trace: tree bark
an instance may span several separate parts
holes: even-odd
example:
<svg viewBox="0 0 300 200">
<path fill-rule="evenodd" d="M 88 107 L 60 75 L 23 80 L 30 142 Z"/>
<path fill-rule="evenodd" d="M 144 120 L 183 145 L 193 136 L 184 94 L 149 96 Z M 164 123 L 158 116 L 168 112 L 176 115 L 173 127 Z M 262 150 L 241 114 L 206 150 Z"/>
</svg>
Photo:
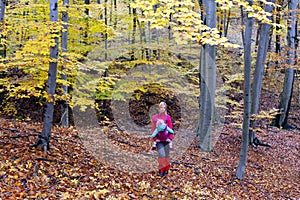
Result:
<svg viewBox="0 0 300 200">
<path fill-rule="evenodd" d="M 152 39 L 156 41 L 156 44 L 160 45 L 159 44 L 159 32 L 157 28 L 154 28 L 154 33 L 152 37 Z M 153 55 L 156 59 L 160 59 L 160 56 L 159 49 L 157 48 L 152 50 L 153 54 Z M 159 5 L 160 4 L 156 4 L 153 6 L 154 12 L 155 14 L 157 10 L 157 9 Z"/>
<path fill-rule="evenodd" d="M 63 2 L 63 6 L 65 6 L 67 10 L 62 12 L 63 29 L 62 34 L 62 52 L 65 53 L 67 52 L 68 38 L 68 10 L 69 0 L 64 0 Z M 68 127 L 69 125 L 69 116 L 68 103 L 65 99 L 65 101 L 63 101 L 61 108 L 62 113 L 61 120 L 61 125 L 65 127 Z M 66 67 L 64 66 L 62 66 L 62 79 L 66 81 L 67 81 L 68 78 L 66 72 Z M 63 85 L 62 88 L 66 96 L 68 95 L 68 87 L 67 85 Z M 66 59 L 66 56 L 64 56 L 64 59 Z"/>
<path fill-rule="evenodd" d="M 50 149 L 49 143 L 50 141 L 53 118 L 54 106 L 54 97 L 56 86 L 57 63 L 58 53 L 58 39 L 57 34 L 58 36 L 57 30 L 53 30 L 52 33 L 54 35 L 53 38 L 55 42 L 55 46 L 50 46 L 50 61 L 48 73 L 47 92 L 48 97 L 47 98 L 45 103 L 45 107 L 42 132 L 39 136 L 39 140 L 37 142 L 34 146 L 42 146 L 43 150 L 46 151 Z M 57 0 L 50 0 L 50 18 L 51 22 L 57 22 L 58 20 L 58 5 Z"/>
<path fill-rule="evenodd" d="M 198 133 L 200 139 L 199 144 L 202 150 L 207 151 L 212 151 L 212 126 L 214 122 L 214 106 L 215 100 L 216 78 L 216 51 L 215 46 L 210 45 L 206 44 L 203 47 L 201 55 L 202 55 L 200 62 L 201 81 L 200 82 L 200 113 Z M 207 26 L 211 28 L 216 28 L 216 2 L 213 0 L 208 0 L 203 3 L 206 9 L 205 21 Z"/>
<path fill-rule="evenodd" d="M 85 45 L 89 45 L 89 40 L 88 42 L 89 34 L 88 36 L 89 30 L 89 15 L 90 11 L 89 8 L 86 8 L 84 12 L 85 14 L 85 24 L 83 36 L 83 42 Z M 86 5 L 90 5 L 90 0 L 84 0 L 84 1 Z M 88 52 L 85 52 L 86 56 Z"/>
<path fill-rule="evenodd" d="M 99 18 L 100 18 L 101 21 L 103 18 L 103 14 L 101 13 Z M 96 3 L 101 4 L 101 1 L 99 0 L 96 1 L 98 2 Z"/>
<path fill-rule="evenodd" d="M 275 51 L 278 55 L 279 57 L 281 50 L 281 38 L 280 34 L 276 33 L 275 40 Z M 275 17 L 276 21 L 275 19 L 276 24 L 280 24 L 281 17 L 281 13 L 280 15 L 282 9 L 280 8 L 282 7 L 278 7 L 277 9 L 277 13 Z M 276 68 L 280 67 L 279 66 L 279 62 L 277 61 L 274 63 L 276 64 Z M 276 27 L 276 31 L 279 31 L 281 28 L 277 26 Z"/>
<path fill-rule="evenodd" d="M 107 31 L 108 33 L 107 29 L 108 25 L 108 21 L 107 17 L 108 19 L 107 12 L 107 0 L 103 1 L 105 2 L 104 14 L 105 26 L 105 60 L 107 60 L 108 56 L 107 52 L 108 50 L 108 36 Z"/>
<path fill-rule="evenodd" d="M 137 13 L 136 8 L 133 8 L 132 11 L 133 19 L 133 23 L 132 38 L 131 42 L 132 46 L 132 50 L 130 54 L 131 54 L 131 59 L 132 61 L 135 60 L 135 50 L 134 46 L 136 42 L 135 39 L 136 41 L 137 20 Z"/>
<path fill-rule="evenodd" d="M 231 9 L 229 9 L 228 11 L 228 15 L 226 10 L 225 14 L 224 27 L 224 37 L 227 37 L 228 33 L 228 31 L 231 17 L 230 19 L 231 11 Z M 227 14 L 227 18 L 226 16 Z"/>
<path fill-rule="evenodd" d="M 243 123 L 243 127 L 242 142 L 240 151 L 240 155 L 239 162 L 236 172 L 236 175 L 241 181 L 244 177 L 246 167 L 249 138 L 250 116 L 251 118 L 251 70 L 252 66 L 251 61 L 252 60 L 251 55 L 251 42 L 252 36 L 253 22 L 253 18 L 248 16 L 248 14 L 247 13 L 246 20 L 245 36 L 244 47 L 244 106 Z M 253 1 L 252 0 L 248 0 L 249 4 L 249 5 L 253 5 Z"/>
<path fill-rule="evenodd" d="M 0 0 L 0 23 L 3 23 L 5 17 L 6 1 L 7 0 Z M 5 44 L 0 44 L 0 54 L 4 59 L 6 56 L 6 48 Z M 0 39 L 0 43 L 1 41 L 2 37 L 4 39 L 6 38 L 1 36 Z M 3 24 L 2 27 L 4 26 Z M 0 32 L 2 31 L 1 29 Z"/>
<path fill-rule="evenodd" d="M 118 21 L 117 8 L 117 0 L 114 0 L 114 9 L 115 13 L 114 20 L 114 27 L 116 30 Z"/>
<path fill-rule="evenodd" d="M 285 76 L 283 90 L 280 96 L 280 100 L 279 107 L 280 113 L 276 116 L 274 125 L 280 128 L 289 128 L 288 121 L 288 116 L 292 97 L 293 91 L 294 75 L 295 73 L 293 68 L 291 67 L 290 67 L 285 70 Z M 295 63 L 295 56 L 296 58 L 295 49 L 296 27 L 296 10 L 298 6 L 299 2 L 296 0 L 290 0 L 288 4 L 289 10 L 289 22 L 287 38 L 288 46 L 287 56 L 288 58 L 287 62 L 288 66 L 293 66 Z"/>
<path fill-rule="evenodd" d="M 151 23 L 152 22 L 148 21 L 147 25 L 148 37 L 148 41 L 150 49 L 149 47 L 147 53 L 146 59 L 147 57 L 147 60 L 150 60 L 152 57 L 152 50 L 151 46 L 152 42 L 152 36 L 151 27 Z"/>
<path fill-rule="evenodd" d="M 241 26 L 244 26 L 244 12 L 242 7 L 240 7 L 241 13 Z M 244 29 L 242 29 L 241 32 L 242 39 L 244 50 L 245 48 L 245 36 Z"/>
<path fill-rule="evenodd" d="M 264 73 L 264 67 L 266 58 L 267 48 L 268 47 L 270 31 L 271 25 L 266 23 L 262 23 L 259 34 L 260 32 L 258 43 L 258 49 L 255 68 L 254 75 L 254 80 L 252 88 L 251 113 L 253 118 L 254 116 L 258 114 L 259 102 L 261 93 L 262 81 Z M 253 142 L 257 140 L 255 130 L 250 130 L 249 139 L 250 144 L 254 146 L 258 146 Z M 273 8 L 271 4 L 266 4 L 265 9 L 266 12 L 270 12 L 271 13 Z M 251 120 L 251 127 L 254 128 L 257 126 L 257 121 L 258 120 L 255 119 Z M 273 3 L 276 1 L 274 0 L 269 0 L 267 1 Z"/>
<path fill-rule="evenodd" d="M 0 0 L 0 22 L 3 22 L 4 21 L 5 13 L 6 4 L 6 0 Z"/>
</svg>

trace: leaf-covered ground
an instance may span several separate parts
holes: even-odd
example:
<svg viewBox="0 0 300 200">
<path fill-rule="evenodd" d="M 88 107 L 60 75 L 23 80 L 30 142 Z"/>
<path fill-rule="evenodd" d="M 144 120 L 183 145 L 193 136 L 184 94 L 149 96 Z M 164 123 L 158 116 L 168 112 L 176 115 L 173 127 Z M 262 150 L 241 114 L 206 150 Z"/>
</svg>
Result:
<svg viewBox="0 0 300 200">
<path fill-rule="evenodd" d="M 51 148 L 46 154 L 40 149 L 30 148 L 30 145 L 34 144 L 42 128 L 41 124 L 0 119 L 0 199 L 109 199 L 277 199 L 291 199 L 298 200 L 300 196 L 300 140 L 299 129 L 288 131 L 271 128 L 258 134 L 259 138 L 273 147 L 271 148 L 263 147 L 249 148 L 248 160 L 245 178 L 241 181 L 237 180 L 234 175 L 238 160 L 241 141 L 241 131 L 230 125 L 226 125 L 212 153 L 201 152 L 195 145 L 191 145 L 183 157 L 177 160 L 173 160 L 170 173 L 161 179 L 155 171 L 147 173 L 128 173 L 116 170 L 113 166 L 106 166 L 98 160 L 85 148 L 75 129 L 53 128 Z M 122 144 L 124 148 L 133 148 L 129 139 L 124 136 Z M 148 141 L 141 145 L 151 145 Z"/>
</svg>

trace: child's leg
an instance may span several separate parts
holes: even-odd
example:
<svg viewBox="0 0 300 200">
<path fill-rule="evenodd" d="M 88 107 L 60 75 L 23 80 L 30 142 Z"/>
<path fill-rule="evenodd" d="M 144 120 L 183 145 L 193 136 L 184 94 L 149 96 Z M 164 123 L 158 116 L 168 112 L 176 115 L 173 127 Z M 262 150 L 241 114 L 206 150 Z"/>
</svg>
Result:
<svg viewBox="0 0 300 200">
<path fill-rule="evenodd" d="M 153 147 L 156 147 L 156 143 L 157 144 L 155 140 L 153 143 Z"/>
<path fill-rule="evenodd" d="M 173 145 L 171 140 L 169 143 L 170 150 L 171 149 L 173 149 Z"/>
<path fill-rule="evenodd" d="M 152 146 L 152 150 L 156 150 L 156 143 L 157 145 L 156 141 L 154 141 Z"/>
</svg>

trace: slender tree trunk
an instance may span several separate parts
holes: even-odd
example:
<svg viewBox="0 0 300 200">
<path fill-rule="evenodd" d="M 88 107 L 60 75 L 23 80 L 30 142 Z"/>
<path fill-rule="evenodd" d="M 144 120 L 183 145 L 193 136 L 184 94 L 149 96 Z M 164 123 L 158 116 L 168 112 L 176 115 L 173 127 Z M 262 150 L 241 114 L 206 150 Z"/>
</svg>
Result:
<svg viewBox="0 0 300 200">
<path fill-rule="evenodd" d="M 113 0 L 110 0 L 110 20 L 109 18 L 110 22 L 110 26 L 111 25 L 113 24 L 113 20 L 112 22 L 113 18 L 113 8 L 114 8 L 113 4 Z"/>
<path fill-rule="evenodd" d="M 245 173 L 247 157 L 248 148 L 249 140 L 249 129 L 250 125 L 251 109 L 251 70 L 252 66 L 251 61 L 252 60 L 251 55 L 251 42 L 252 36 L 253 22 L 253 18 L 248 16 L 248 14 L 247 13 L 246 22 L 245 38 L 244 45 L 244 105 L 243 126 L 242 142 L 241 146 L 239 162 L 236 172 L 236 176 L 241 180 L 243 179 Z M 253 5 L 253 1 L 252 0 L 248 0 L 249 4 L 249 5 Z"/>
<path fill-rule="evenodd" d="M 275 40 L 275 51 L 278 55 L 279 57 L 281 50 L 281 38 L 280 34 L 276 33 Z M 275 17 L 276 19 L 276 24 L 280 24 L 281 16 L 281 7 L 277 7 L 277 13 Z M 276 64 L 276 68 L 280 67 L 279 66 L 279 62 L 277 61 L 274 63 Z M 277 26 L 276 27 L 276 31 L 279 31 L 281 28 Z"/>
<path fill-rule="evenodd" d="M 252 88 L 251 113 L 254 118 L 258 113 L 260 96 L 261 94 L 262 81 L 264 73 L 264 66 L 266 58 L 267 49 L 269 41 L 270 31 L 271 25 L 266 23 L 265 23 L 261 25 L 259 39 L 258 49 L 255 68 L 254 75 L 254 80 Z M 251 145 L 256 146 L 258 145 L 256 143 L 257 139 L 255 134 L 255 130 L 251 130 L 249 136 Z M 265 9 L 266 12 L 270 12 L 271 13 L 273 8 L 271 4 L 266 4 Z M 258 120 L 255 119 L 251 120 L 251 127 L 254 128 L 257 126 L 257 121 Z M 276 1 L 274 0 L 269 0 L 267 1 L 273 3 Z"/>
<path fill-rule="evenodd" d="M 227 16 L 225 19 L 227 20 L 225 20 L 224 29 L 224 37 L 227 37 L 228 33 L 228 32 L 230 21 L 231 8 L 230 10 L 229 8 Z"/>
<path fill-rule="evenodd" d="M 218 13 L 219 11 L 219 15 L 217 15 L 217 20 L 216 18 L 217 24 L 216 22 L 217 28 L 219 31 L 220 38 L 221 36 L 222 38 L 222 33 L 224 28 L 223 24 L 224 26 L 225 15 L 226 11 L 224 10 L 219 10 Z M 218 3 L 215 4 L 217 5 L 215 6 L 220 7 L 220 4 Z"/>
<path fill-rule="evenodd" d="M 153 38 L 159 46 L 159 33 L 157 28 L 154 28 L 154 34 L 152 34 L 156 37 Z M 157 59 L 161 58 L 160 57 L 159 53 L 159 49 L 157 48 L 153 50 L 153 56 Z M 157 4 L 153 6 L 154 12 L 155 13 L 156 13 L 158 6 L 158 4 Z"/>
<path fill-rule="evenodd" d="M 114 18 L 114 27 L 116 30 L 118 21 L 117 8 L 117 0 L 114 0 L 114 9 L 115 13 Z"/>
<path fill-rule="evenodd" d="M 142 38 L 141 42 L 142 44 L 146 44 L 147 43 L 146 32 L 145 27 L 146 29 L 145 24 L 145 23 L 143 20 L 140 24 L 141 34 L 141 40 Z M 142 59 L 148 58 L 148 50 L 146 48 L 142 48 Z M 142 17 L 144 17 L 144 13 L 142 11 Z"/>
<path fill-rule="evenodd" d="M 136 22 L 137 23 L 139 31 L 139 38 L 141 46 L 143 47 L 144 39 L 143 41 L 145 34 L 144 30 L 144 26 L 143 22 L 141 22 L 138 20 L 138 16 Z M 144 59 L 144 48 L 143 48 L 137 52 L 140 52 L 138 56 L 140 56 L 137 58 L 142 59 Z"/>
<path fill-rule="evenodd" d="M 205 91 L 200 91 L 200 106 L 200 115 L 198 133 L 200 139 L 199 144 L 202 150 L 207 151 L 212 151 L 212 128 L 214 121 L 214 106 L 215 100 L 216 78 L 216 51 L 215 46 L 213 46 L 206 44 L 203 48 L 202 56 L 200 63 L 200 68 L 201 66 L 200 72 L 205 74 L 201 74 L 200 89 Z M 207 0 L 204 4 L 207 12 L 205 17 L 206 19 L 205 24 L 211 28 L 216 28 L 216 2 L 213 0 Z"/>
<path fill-rule="evenodd" d="M 6 4 L 6 0 L 0 0 L 0 22 L 3 22 L 4 21 L 5 13 Z"/>
<path fill-rule="evenodd" d="M 293 91 L 294 75 L 295 73 L 293 67 L 288 67 L 285 71 L 285 76 L 283 90 L 281 94 L 280 99 L 279 107 L 280 113 L 276 116 L 275 121 L 275 126 L 279 127 L 288 128 L 289 128 L 288 121 L 288 116 L 292 97 Z M 299 2 L 296 0 L 291 0 L 288 2 L 289 12 L 289 22 L 287 38 L 288 46 L 287 56 L 288 58 L 287 63 L 289 66 L 293 66 L 295 63 L 295 56 L 296 58 L 295 50 L 296 26 L 296 10 L 298 6 Z"/>
<path fill-rule="evenodd" d="M 133 19 L 133 27 L 131 45 L 132 43 L 131 59 L 132 61 L 135 60 L 135 48 L 133 47 L 136 42 L 135 41 L 137 25 L 137 17 L 136 8 L 134 8 L 132 9 Z"/>
<path fill-rule="evenodd" d="M 242 7 L 240 7 L 241 13 L 241 26 L 244 26 L 244 12 Z M 243 45 L 245 49 L 245 36 L 244 29 L 242 29 L 241 32 Z"/>
<path fill-rule="evenodd" d="M 103 14 L 101 12 L 100 16 L 100 20 L 104 19 L 103 18 Z M 97 0 L 97 3 L 100 4 L 101 4 L 101 0 Z"/>
<path fill-rule="evenodd" d="M 69 0 L 64 0 L 63 2 L 63 6 L 65 6 L 67 10 L 62 12 L 63 29 L 62 34 L 62 52 L 65 53 L 67 52 L 68 38 L 68 10 Z M 62 113 L 61 120 L 61 125 L 65 127 L 68 127 L 69 125 L 69 116 L 68 103 L 66 99 L 65 101 L 63 101 L 61 108 Z M 68 77 L 67 76 L 66 68 L 63 64 L 62 69 L 62 79 L 66 81 L 67 81 Z M 68 95 L 68 87 L 67 85 L 63 85 L 62 88 L 66 96 Z M 64 54 L 64 59 L 66 59 L 66 57 Z"/>
<path fill-rule="evenodd" d="M 131 30 L 129 25 L 128 30 L 128 43 L 130 46 L 131 42 Z M 130 3 L 130 2 L 129 0 L 128 7 L 128 14 L 131 18 L 132 14 L 132 11 Z"/>
<path fill-rule="evenodd" d="M 152 36 L 151 27 L 151 23 L 149 20 L 147 25 L 148 31 L 148 41 L 149 45 L 148 54 L 147 52 L 148 56 L 147 59 L 150 60 L 152 56 L 153 52 L 152 51 L 151 45 L 152 41 Z"/>
<path fill-rule="evenodd" d="M 299 27 L 298 24 L 298 22 L 299 24 L 298 19 L 296 19 L 296 26 L 295 30 L 296 28 L 295 43 L 295 63 L 297 66 L 298 62 L 297 63 L 298 59 L 298 53 L 297 55 L 299 44 L 299 36 L 300 30 L 297 28 Z M 298 6 L 299 8 L 299 3 Z"/>
<path fill-rule="evenodd" d="M 89 8 L 86 8 L 85 11 L 85 13 L 88 17 L 89 13 Z M 85 4 L 88 5 L 90 4 L 90 0 L 84 0 Z"/>
<path fill-rule="evenodd" d="M 42 146 L 43 150 L 45 151 L 49 150 L 49 145 L 53 120 L 54 104 L 54 97 L 56 86 L 57 63 L 58 53 L 58 32 L 57 30 L 53 30 L 52 32 L 54 41 L 55 41 L 55 45 L 51 46 L 50 49 L 50 62 L 49 66 L 48 75 L 47 92 L 48 96 L 46 100 L 44 116 L 42 133 L 39 135 L 39 139 L 35 145 L 32 146 Z M 50 18 L 51 22 L 57 22 L 58 20 L 58 5 L 57 0 L 50 0 Z"/>
<path fill-rule="evenodd" d="M 1 26 L 3 27 L 4 26 L 3 22 L 5 17 L 6 1 L 7 0 L 0 0 L 0 24 L 2 24 Z M 4 44 L 0 44 L 0 57 L 1 55 L 4 59 L 6 56 L 6 45 Z M 0 39 L 0 43 L 2 42 L 1 40 L 6 38 L 1 36 Z M 2 31 L 1 29 L 0 32 Z"/>
<path fill-rule="evenodd" d="M 105 59 L 106 61 L 108 57 L 107 53 L 108 49 L 108 38 L 107 29 L 108 25 L 108 21 L 107 17 L 108 19 L 107 12 L 107 0 L 105 0 L 104 16 L 105 24 Z"/>
<path fill-rule="evenodd" d="M 256 43 L 255 41 L 255 47 L 258 47 L 259 45 L 259 39 L 261 30 L 261 26 L 259 23 L 259 26 L 257 30 L 256 37 L 256 41 L 255 39 Z M 257 52 L 257 48 L 255 48 L 256 53 Z"/>
<path fill-rule="evenodd" d="M 171 24 L 172 20 L 172 15 L 170 12 L 169 19 L 169 23 L 170 23 L 168 27 L 168 40 L 171 41 L 172 39 L 172 30 L 171 32 L 172 28 Z"/>
<path fill-rule="evenodd" d="M 89 8 L 86 8 L 85 11 L 85 22 L 84 37 L 83 35 L 84 39 L 84 43 L 85 45 L 89 45 L 88 39 L 89 35 L 88 37 L 89 27 L 89 12 L 90 14 Z M 90 5 L 90 0 L 84 0 L 84 1 L 86 5 Z M 87 52 L 84 53 L 87 54 Z"/>
</svg>

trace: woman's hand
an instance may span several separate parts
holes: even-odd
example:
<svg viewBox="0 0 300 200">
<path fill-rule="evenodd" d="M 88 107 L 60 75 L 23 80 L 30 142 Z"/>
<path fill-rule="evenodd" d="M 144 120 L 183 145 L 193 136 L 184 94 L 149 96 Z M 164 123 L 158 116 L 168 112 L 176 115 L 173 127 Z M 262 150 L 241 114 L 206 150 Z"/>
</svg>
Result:
<svg viewBox="0 0 300 200">
<path fill-rule="evenodd" d="M 171 139 L 168 138 L 166 141 L 167 142 L 171 142 Z"/>
</svg>

